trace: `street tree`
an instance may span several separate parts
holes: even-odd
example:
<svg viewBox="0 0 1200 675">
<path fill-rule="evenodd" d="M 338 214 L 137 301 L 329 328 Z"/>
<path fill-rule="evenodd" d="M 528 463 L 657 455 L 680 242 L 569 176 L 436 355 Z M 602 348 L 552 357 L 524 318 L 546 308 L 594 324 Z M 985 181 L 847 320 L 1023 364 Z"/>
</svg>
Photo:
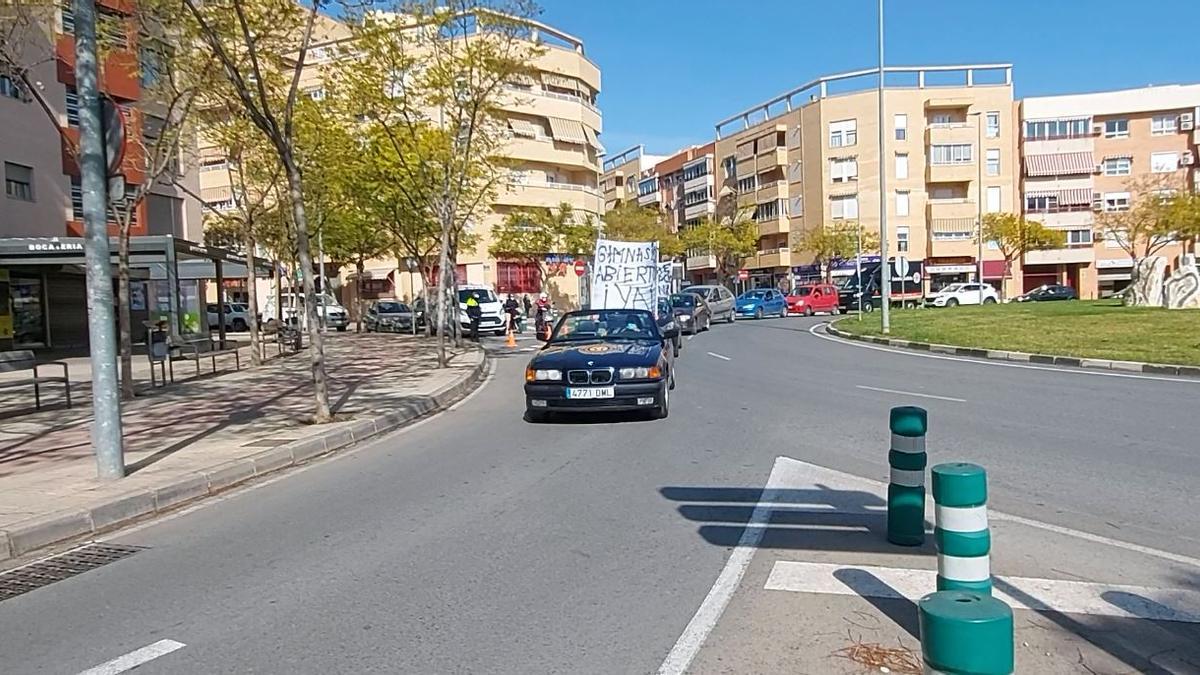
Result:
<svg viewBox="0 0 1200 675">
<path fill-rule="evenodd" d="M 348 98 L 358 105 L 357 115 L 366 125 L 379 127 L 382 137 L 393 144 L 396 170 L 418 174 L 399 183 L 400 189 L 418 191 L 406 196 L 415 212 L 431 215 L 438 225 L 436 325 L 446 325 L 447 312 L 457 306 L 453 280 L 458 251 L 469 247 L 479 234 L 470 229 L 490 212 L 493 199 L 511 174 L 502 156 L 509 136 L 501 105 L 514 95 L 505 86 L 531 74 L 533 60 L 543 50 L 531 38 L 530 21 L 538 8 L 529 1 L 423 0 L 376 4 L 353 23 L 354 36 L 345 45 L 340 67 L 334 67 L 334 86 L 354 92 Z M 446 367 L 445 331 L 437 331 L 437 364 Z"/>
<path fill-rule="evenodd" d="M 1011 213 L 990 213 L 984 215 L 982 225 L 982 237 L 986 241 L 995 243 L 1004 259 L 1003 280 L 1010 278 L 1013 261 L 1022 260 L 1028 252 L 1054 249 L 1063 247 L 1066 242 L 1065 232 L 1048 228 L 1039 221 L 1026 219 L 1023 215 Z M 1006 292 L 1002 282 L 1000 291 L 1002 300 Z"/>
<path fill-rule="evenodd" d="M 506 259 L 536 265 L 538 270 L 540 290 L 546 291 L 549 276 L 546 261 L 547 255 L 552 253 L 576 256 L 590 255 L 594 249 L 597 231 L 594 219 L 589 214 L 579 215 L 569 204 L 563 203 L 557 209 L 539 208 L 524 209 L 510 213 L 502 222 L 492 228 L 492 242 L 488 252 L 497 259 Z"/>
<path fill-rule="evenodd" d="M 686 248 L 678 234 L 672 231 L 663 213 L 656 209 L 640 206 L 631 202 L 624 202 L 604 214 L 602 231 L 604 238 L 617 241 L 635 242 L 658 241 L 660 256 L 664 259 L 673 259 L 683 254 Z"/>
<path fill-rule="evenodd" d="M 1131 179 L 1125 186 L 1131 197 L 1132 203 L 1127 205 L 1105 204 L 1103 210 L 1096 215 L 1096 231 L 1108 241 L 1114 242 L 1129 256 L 1132 266 L 1130 287 L 1134 291 L 1125 295 L 1125 303 L 1129 305 L 1143 304 L 1148 296 L 1146 286 L 1154 281 L 1143 276 L 1143 262 L 1157 255 L 1175 241 L 1194 241 L 1200 237 L 1200 198 L 1174 175 L 1156 175 Z"/>
<path fill-rule="evenodd" d="M 805 230 L 793 250 L 798 253 L 811 255 L 816 263 L 823 268 L 825 281 L 830 282 L 834 264 L 841 261 L 855 259 L 859 253 L 871 253 L 879 251 L 880 239 L 878 232 L 862 228 L 857 221 L 841 221 Z"/>
<path fill-rule="evenodd" d="M 326 3 L 322 0 L 316 0 L 306 5 L 270 0 L 182 0 L 190 20 L 182 24 L 193 39 L 205 46 L 220 66 L 229 87 L 248 118 L 264 135 L 273 147 L 282 167 L 295 236 L 298 265 L 304 293 L 314 392 L 314 420 L 319 423 L 331 421 L 323 340 L 317 313 L 308 217 L 305 208 L 304 187 L 296 145 L 296 113 L 301 75 L 306 63 L 319 13 Z"/>
<path fill-rule="evenodd" d="M 697 224 L 683 229 L 680 233 L 681 243 L 684 249 L 698 255 L 713 255 L 718 283 L 726 285 L 740 267 L 743 259 L 754 254 L 757 249 L 758 235 L 758 225 L 751 217 L 751 210 L 737 207 L 735 198 L 727 196 L 719 200 L 713 218 L 704 218 Z"/>
</svg>

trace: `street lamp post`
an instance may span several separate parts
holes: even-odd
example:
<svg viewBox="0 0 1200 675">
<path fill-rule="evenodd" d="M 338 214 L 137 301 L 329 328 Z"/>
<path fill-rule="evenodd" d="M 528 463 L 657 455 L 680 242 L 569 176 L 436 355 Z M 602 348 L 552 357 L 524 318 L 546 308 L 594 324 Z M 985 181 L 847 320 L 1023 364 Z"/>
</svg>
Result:
<svg viewBox="0 0 1200 675">
<path fill-rule="evenodd" d="M 983 246 L 982 225 L 984 192 L 983 179 L 983 173 L 984 151 L 982 147 L 983 133 L 983 118 L 982 113 L 977 111 L 968 115 L 976 118 L 977 140 L 976 155 L 977 171 L 977 258 L 976 265 L 978 293 L 978 301 L 982 307 L 984 294 L 983 283 Z"/>
<path fill-rule="evenodd" d="M 885 72 L 884 67 L 884 0 L 878 1 L 878 95 L 879 185 L 880 247 L 881 309 L 881 330 L 883 334 L 890 334 L 890 297 L 891 283 L 888 250 L 886 182 L 884 103 Z"/>
</svg>

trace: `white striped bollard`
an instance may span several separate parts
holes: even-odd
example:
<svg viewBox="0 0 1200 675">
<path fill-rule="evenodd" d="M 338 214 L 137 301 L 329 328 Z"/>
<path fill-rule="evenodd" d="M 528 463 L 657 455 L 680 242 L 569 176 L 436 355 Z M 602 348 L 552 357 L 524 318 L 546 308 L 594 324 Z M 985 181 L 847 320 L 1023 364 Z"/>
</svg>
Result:
<svg viewBox="0 0 1200 675">
<path fill-rule="evenodd" d="M 927 430 L 927 410 L 910 405 L 891 408 L 889 422 L 891 434 L 891 445 L 889 453 L 890 476 L 887 503 L 887 540 L 894 544 L 908 546 L 921 546 L 924 542 L 925 528 L 925 490 L 924 475 L 927 462 L 925 442 Z"/>
<path fill-rule="evenodd" d="M 937 590 L 964 590 L 990 595 L 992 588 L 990 572 L 990 537 L 986 508 L 987 494 L 985 469 L 978 465 L 958 462 L 939 464 L 932 468 L 932 488 L 935 505 L 935 540 L 938 556 Z"/>
</svg>

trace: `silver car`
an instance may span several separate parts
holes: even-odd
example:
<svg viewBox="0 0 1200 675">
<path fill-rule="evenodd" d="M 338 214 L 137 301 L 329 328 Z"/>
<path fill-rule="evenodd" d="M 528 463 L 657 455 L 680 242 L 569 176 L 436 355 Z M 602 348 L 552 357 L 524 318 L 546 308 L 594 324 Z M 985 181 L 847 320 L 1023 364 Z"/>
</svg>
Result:
<svg viewBox="0 0 1200 675">
<path fill-rule="evenodd" d="M 717 285 L 695 285 L 684 288 L 682 292 L 693 293 L 701 296 L 708 304 L 711 314 L 711 321 L 723 320 L 729 323 L 736 321 L 735 298 L 731 291 L 723 286 Z"/>
</svg>

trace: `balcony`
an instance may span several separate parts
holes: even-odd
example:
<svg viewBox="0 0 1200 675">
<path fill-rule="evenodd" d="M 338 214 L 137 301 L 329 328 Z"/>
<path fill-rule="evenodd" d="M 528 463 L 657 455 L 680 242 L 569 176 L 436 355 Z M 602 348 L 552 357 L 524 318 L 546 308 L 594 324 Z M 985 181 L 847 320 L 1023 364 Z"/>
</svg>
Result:
<svg viewBox="0 0 1200 675">
<path fill-rule="evenodd" d="M 966 163 L 952 164 L 928 164 L 926 171 L 926 183 L 961 183 L 976 180 L 978 172 L 975 161 Z"/>
<path fill-rule="evenodd" d="M 1092 226 L 1094 222 L 1094 217 L 1090 205 L 1076 210 L 1061 210 L 1053 212 L 1027 211 L 1025 215 L 1028 220 L 1037 221 L 1049 227 L 1078 229 Z"/>
<path fill-rule="evenodd" d="M 771 268 L 780 267 L 791 267 L 791 251 L 787 248 L 777 248 L 760 251 L 757 256 L 751 257 L 745 260 L 746 266 L 753 269 Z"/>
<path fill-rule="evenodd" d="M 526 181 L 522 183 L 508 183 L 507 189 L 501 190 L 494 202 L 499 205 L 528 207 L 537 206 L 553 208 L 565 203 L 576 209 L 590 213 L 599 213 L 601 209 L 601 196 L 599 190 L 590 186 L 568 183 L 555 183 Z"/>
<path fill-rule="evenodd" d="M 977 202 L 963 198 L 964 199 L 947 199 L 930 201 L 927 205 L 928 218 L 931 222 L 935 220 L 954 219 L 967 219 L 973 223 L 978 215 Z"/>
<path fill-rule="evenodd" d="M 758 226 L 759 236 L 787 233 L 791 230 L 787 216 L 781 214 L 776 217 L 764 220 L 757 221 Z"/>
<path fill-rule="evenodd" d="M 690 271 L 708 269 L 714 269 L 716 266 L 716 260 L 714 255 L 697 255 L 687 257 L 686 262 L 686 269 Z"/>
<path fill-rule="evenodd" d="M 534 138 L 513 135 L 510 139 L 504 151 L 505 156 L 514 160 L 535 162 L 563 166 L 583 168 L 592 171 L 599 171 L 599 164 L 594 150 L 587 146 L 556 141 L 547 135 Z"/>
<path fill-rule="evenodd" d="M 657 189 L 646 194 L 639 195 L 637 199 L 638 206 L 647 207 L 651 205 L 659 203 L 660 199 L 660 193 Z"/>
<path fill-rule="evenodd" d="M 964 238 L 946 239 L 931 238 L 929 245 L 929 256 L 939 258 L 949 257 L 974 259 L 977 253 L 977 245 L 973 236 Z"/>
<path fill-rule="evenodd" d="M 714 185 L 714 179 L 712 173 L 708 173 L 704 175 L 684 182 L 683 187 L 684 192 L 690 192 L 708 186 L 710 187 Z"/>
<path fill-rule="evenodd" d="M 756 192 L 752 191 L 737 194 L 736 203 L 738 208 L 752 208 L 756 206 L 757 202 Z"/>
<path fill-rule="evenodd" d="M 925 132 L 927 144 L 933 145 L 954 144 L 974 144 L 977 140 L 978 132 L 974 125 L 966 123 L 934 123 L 929 125 Z"/>
<path fill-rule="evenodd" d="M 602 131 L 602 119 L 599 110 L 581 98 L 565 94 L 524 88 L 508 85 L 505 89 L 504 95 L 499 97 L 498 106 L 502 109 L 578 121 L 598 132 Z"/>
<path fill-rule="evenodd" d="M 787 151 L 785 147 L 777 146 L 774 150 L 759 155 L 757 159 L 756 168 L 756 172 L 760 174 L 775 169 L 787 166 Z"/>
<path fill-rule="evenodd" d="M 781 180 L 770 183 L 761 184 L 755 195 L 756 201 L 760 203 L 787 197 L 786 181 Z"/>
<path fill-rule="evenodd" d="M 1091 245 L 1077 248 L 1068 248 L 1039 251 L 1030 251 L 1025 254 L 1025 265 L 1056 264 L 1073 264 L 1077 263 L 1090 264 L 1095 260 L 1095 252 Z"/>
<path fill-rule="evenodd" d="M 699 203 L 690 205 L 684 207 L 683 214 L 684 221 L 705 216 L 712 216 L 715 212 L 715 203 L 709 199 Z"/>
</svg>

